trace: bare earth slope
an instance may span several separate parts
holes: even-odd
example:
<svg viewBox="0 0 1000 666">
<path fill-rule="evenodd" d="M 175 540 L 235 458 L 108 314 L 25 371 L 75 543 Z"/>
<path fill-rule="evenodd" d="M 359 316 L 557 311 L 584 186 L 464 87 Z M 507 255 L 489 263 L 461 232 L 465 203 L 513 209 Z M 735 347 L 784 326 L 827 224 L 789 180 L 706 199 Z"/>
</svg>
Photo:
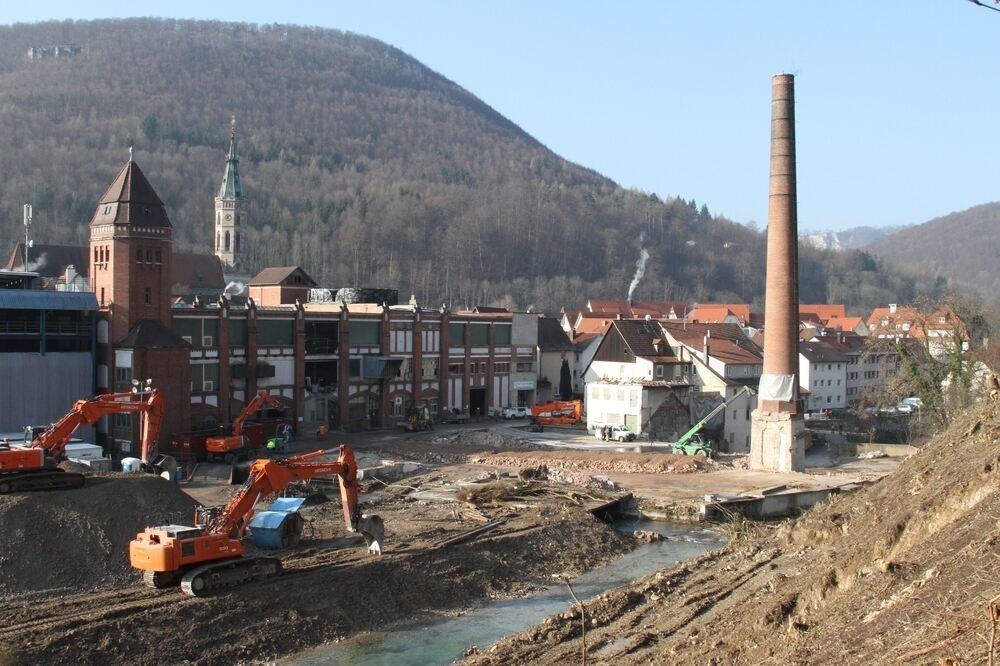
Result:
<svg viewBox="0 0 1000 666">
<path fill-rule="evenodd" d="M 996 404 L 974 409 L 883 480 L 852 495 L 843 495 L 786 525 L 746 529 L 724 549 L 601 596 L 586 605 L 588 661 L 592 663 L 849 664 L 952 663 L 985 663 L 991 629 L 986 604 L 1000 593 L 997 559 L 1000 554 L 1000 418 Z M 579 660 L 582 648 L 579 614 L 565 613 L 504 641 L 471 662 L 492 664 L 555 663 Z"/>
</svg>

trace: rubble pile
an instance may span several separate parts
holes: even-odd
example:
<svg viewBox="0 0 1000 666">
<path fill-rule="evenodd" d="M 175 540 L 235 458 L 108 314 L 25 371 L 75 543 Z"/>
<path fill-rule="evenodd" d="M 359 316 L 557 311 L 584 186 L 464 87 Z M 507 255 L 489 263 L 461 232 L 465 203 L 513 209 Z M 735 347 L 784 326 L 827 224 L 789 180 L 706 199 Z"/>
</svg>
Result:
<svg viewBox="0 0 1000 666">
<path fill-rule="evenodd" d="M 695 472 L 714 469 L 718 466 L 711 460 L 704 457 L 662 453 L 647 454 L 631 453 L 618 453 L 597 456 L 581 451 L 534 452 L 528 454 L 498 453 L 473 455 L 468 458 L 468 463 L 504 467 L 546 466 L 550 480 L 572 483 L 588 483 L 593 473 L 670 474 Z"/>
<path fill-rule="evenodd" d="M 128 561 L 129 542 L 147 526 L 174 523 L 191 524 L 196 502 L 171 483 L 151 475 L 95 474 L 88 477 L 86 485 L 81 489 L 0 495 L 0 594 L 14 595 L 26 592 L 69 588 L 77 590 L 134 584 L 139 577 Z"/>
</svg>

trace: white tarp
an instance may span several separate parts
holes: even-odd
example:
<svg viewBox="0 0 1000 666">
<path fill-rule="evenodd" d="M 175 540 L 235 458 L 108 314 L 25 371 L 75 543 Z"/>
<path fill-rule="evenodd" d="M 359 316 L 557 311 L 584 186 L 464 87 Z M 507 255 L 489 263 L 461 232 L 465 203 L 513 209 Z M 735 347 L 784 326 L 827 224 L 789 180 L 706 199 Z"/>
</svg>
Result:
<svg viewBox="0 0 1000 666">
<path fill-rule="evenodd" d="M 762 374 L 760 378 L 758 400 L 768 400 L 788 402 L 793 400 L 795 385 L 795 375 L 775 374 Z"/>
</svg>

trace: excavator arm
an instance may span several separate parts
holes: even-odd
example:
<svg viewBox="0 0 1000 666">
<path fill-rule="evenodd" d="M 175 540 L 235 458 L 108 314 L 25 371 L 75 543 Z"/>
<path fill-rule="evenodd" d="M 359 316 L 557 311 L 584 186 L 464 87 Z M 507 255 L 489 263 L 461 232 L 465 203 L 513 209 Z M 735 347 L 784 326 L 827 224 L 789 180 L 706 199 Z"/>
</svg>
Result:
<svg viewBox="0 0 1000 666">
<path fill-rule="evenodd" d="M 106 415 L 126 413 L 142 413 L 145 421 L 142 448 L 143 462 L 149 462 L 150 455 L 155 457 L 163 410 L 163 398 L 154 388 L 147 401 L 133 401 L 134 395 L 130 393 L 116 393 L 99 395 L 91 399 L 77 401 L 69 412 L 47 430 L 39 434 L 31 444 L 31 448 L 43 448 L 48 456 L 58 460 L 63 456 L 67 444 L 80 426 L 93 424 Z"/>
<path fill-rule="evenodd" d="M 730 398 L 717 406 L 680 438 L 674 445 L 678 447 L 684 446 L 696 434 L 710 421 L 718 414 L 739 397 L 746 393 L 750 393 L 751 389 L 746 386 Z"/>
<path fill-rule="evenodd" d="M 207 526 L 208 531 L 227 534 L 231 538 L 240 539 L 252 515 L 256 503 L 264 496 L 280 492 L 292 482 L 316 477 L 338 475 L 346 526 L 349 531 L 362 531 L 362 519 L 358 502 L 357 466 L 352 449 L 342 444 L 337 450 L 322 450 L 278 460 L 258 459 L 251 464 L 247 480 L 222 510 L 210 520 Z M 337 461 L 317 461 L 316 459 L 335 451 L 339 454 Z"/>
<path fill-rule="evenodd" d="M 281 403 L 270 395 L 266 390 L 261 389 L 257 393 L 247 404 L 233 422 L 233 427 L 232 436 L 241 436 L 244 422 L 259 409 L 266 405 L 277 408 L 281 408 Z"/>
</svg>

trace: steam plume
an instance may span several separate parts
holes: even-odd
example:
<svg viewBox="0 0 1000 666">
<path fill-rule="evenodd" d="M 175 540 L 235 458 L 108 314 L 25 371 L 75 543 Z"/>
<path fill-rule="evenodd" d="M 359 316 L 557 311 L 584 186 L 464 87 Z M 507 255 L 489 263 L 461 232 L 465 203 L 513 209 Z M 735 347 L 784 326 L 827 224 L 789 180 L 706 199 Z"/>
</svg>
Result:
<svg viewBox="0 0 1000 666">
<path fill-rule="evenodd" d="M 632 300 L 633 294 L 644 274 L 646 263 L 650 255 L 648 251 L 642 246 L 644 243 L 644 233 L 641 233 L 639 238 L 640 248 L 640 255 L 636 262 L 636 270 L 628 289 L 628 300 Z"/>
</svg>

